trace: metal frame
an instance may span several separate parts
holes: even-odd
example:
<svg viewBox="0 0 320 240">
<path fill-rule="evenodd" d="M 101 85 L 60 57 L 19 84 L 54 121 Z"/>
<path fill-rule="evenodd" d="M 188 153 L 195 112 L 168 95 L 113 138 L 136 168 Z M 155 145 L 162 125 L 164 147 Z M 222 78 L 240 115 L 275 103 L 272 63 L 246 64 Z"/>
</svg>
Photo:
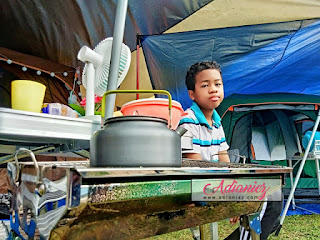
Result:
<svg viewBox="0 0 320 240">
<path fill-rule="evenodd" d="M 311 146 L 314 139 L 315 134 L 318 128 L 320 120 L 320 110 L 319 110 L 310 138 L 309 142 L 306 149 L 296 176 L 294 183 L 292 187 L 289 195 L 284 209 L 282 215 L 280 219 L 280 223 L 279 227 L 276 232 L 276 235 L 278 235 L 281 229 L 288 210 L 291 202 L 293 198 L 294 194 L 303 169 L 307 158 L 310 151 Z"/>
<path fill-rule="evenodd" d="M 246 177 L 265 178 L 265 174 L 270 177 L 279 179 L 279 189 L 282 183 L 281 178 L 292 169 L 286 167 L 276 166 L 272 167 L 264 166 L 236 164 L 212 163 L 213 167 L 196 167 L 166 168 L 162 167 L 136 168 L 89 168 L 89 161 L 65 162 L 57 162 L 38 162 L 44 185 L 45 192 L 40 193 L 40 186 L 36 185 L 32 189 L 30 184 L 39 182 L 37 171 L 30 166 L 35 166 L 35 162 L 19 162 L 19 165 L 10 163 L 8 169 L 12 179 L 16 179 L 17 168 L 21 168 L 21 182 L 12 186 L 14 190 L 13 202 L 19 200 L 15 207 L 14 217 L 20 220 L 12 227 L 16 228 L 25 224 L 24 219 L 18 214 L 21 207 L 25 209 L 22 216 L 29 216 L 37 225 L 42 236 L 49 238 L 50 231 L 52 240 L 59 236 L 68 236 L 80 234 L 77 239 L 87 239 L 87 235 L 80 236 L 82 231 L 77 231 L 84 226 L 76 223 L 84 218 L 88 218 L 88 225 L 93 220 L 102 219 L 95 223 L 97 236 L 103 234 L 119 234 L 119 227 L 128 226 L 128 218 L 131 229 L 135 232 L 130 232 L 132 237 L 134 233 L 142 237 L 149 236 L 147 232 L 141 231 L 140 226 L 145 226 L 150 228 L 149 223 L 154 223 L 153 227 L 158 227 L 157 233 L 164 233 L 190 227 L 196 224 L 202 225 L 214 221 L 218 221 L 230 217 L 230 213 L 224 210 L 231 204 L 239 206 L 233 210 L 236 216 L 251 213 L 256 213 L 261 208 L 261 203 L 248 201 L 234 201 L 227 203 L 208 202 L 204 205 L 190 204 L 192 200 L 192 180 L 199 179 L 205 182 L 209 179 L 220 178 L 230 178 L 245 179 Z M 54 209 L 45 208 L 45 202 L 60 203 L 65 198 L 65 203 Z M 55 220 L 50 226 L 45 224 L 53 215 Z M 255 226 L 250 223 L 255 218 L 249 218 L 250 229 Z M 34 234 L 31 232 L 24 232 L 19 230 L 19 234 Z M 55 181 L 60 185 L 59 189 L 54 187 Z M 33 201 L 36 195 L 39 202 Z M 35 214 L 41 208 L 41 214 Z M 109 220 L 103 220 L 107 214 Z M 90 219 L 94 213 L 97 217 Z M 200 236 L 205 239 L 205 233 Z M 145 206 L 151 206 L 150 210 Z"/>
</svg>

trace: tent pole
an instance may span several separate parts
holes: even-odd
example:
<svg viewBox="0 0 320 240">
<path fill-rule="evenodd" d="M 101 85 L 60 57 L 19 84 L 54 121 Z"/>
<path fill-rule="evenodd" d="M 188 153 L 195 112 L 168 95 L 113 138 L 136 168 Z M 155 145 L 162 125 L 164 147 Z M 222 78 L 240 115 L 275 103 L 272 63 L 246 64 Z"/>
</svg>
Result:
<svg viewBox="0 0 320 240">
<path fill-rule="evenodd" d="M 107 91 L 114 90 L 118 89 L 117 88 L 118 76 L 120 63 L 121 53 L 121 49 L 123 40 L 125 24 L 126 16 L 127 12 L 128 0 L 122 0 L 118 1 L 117 5 L 115 21 L 113 35 L 112 47 L 111 58 L 110 70 L 108 78 L 108 82 Z M 112 117 L 113 115 L 116 97 L 115 93 L 107 96 L 105 102 L 106 109 L 105 110 L 105 115 L 104 119 Z"/>
<path fill-rule="evenodd" d="M 316 121 L 314 125 L 312 133 L 305 152 L 301 163 L 296 176 L 294 183 L 292 187 L 288 198 L 284 209 L 282 215 L 280 219 L 280 225 L 277 230 L 275 235 L 277 236 L 279 233 L 281 229 L 288 210 L 296 188 L 301 174 L 310 150 L 310 148 L 313 142 L 315 134 L 319 125 L 320 119 L 320 110 L 319 110 Z"/>
<path fill-rule="evenodd" d="M 139 36 L 137 33 L 136 40 L 137 44 L 136 57 L 136 89 L 138 90 L 140 89 L 139 82 L 139 59 L 140 59 L 139 55 L 140 49 Z M 139 97 L 139 93 L 136 94 L 136 98 L 138 101 Z"/>
</svg>

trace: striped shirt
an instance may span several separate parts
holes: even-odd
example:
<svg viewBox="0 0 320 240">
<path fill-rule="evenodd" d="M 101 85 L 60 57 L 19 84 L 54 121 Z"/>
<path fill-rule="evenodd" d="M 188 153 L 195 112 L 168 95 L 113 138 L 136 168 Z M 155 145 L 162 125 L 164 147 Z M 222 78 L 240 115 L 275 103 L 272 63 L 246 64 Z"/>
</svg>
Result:
<svg viewBox="0 0 320 240">
<path fill-rule="evenodd" d="M 225 136 L 223 128 L 221 124 L 221 119 L 215 109 L 213 112 L 212 119 L 213 121 L 212 128 L 208 123 L 204 115 L 195 101 L 192 106 L 185 111 L 187 114 L 180 121 L 179 125 L 188 130 L 193 136 L 193 150 L 184 150 L 183 153 L 196 153 L 201 154 L 202 160 L 213 161 L 218 161 L 218 155 L 216 155 L 218 152 L 227 150 L 230 148 L 226 142 Z"/>
</svg>

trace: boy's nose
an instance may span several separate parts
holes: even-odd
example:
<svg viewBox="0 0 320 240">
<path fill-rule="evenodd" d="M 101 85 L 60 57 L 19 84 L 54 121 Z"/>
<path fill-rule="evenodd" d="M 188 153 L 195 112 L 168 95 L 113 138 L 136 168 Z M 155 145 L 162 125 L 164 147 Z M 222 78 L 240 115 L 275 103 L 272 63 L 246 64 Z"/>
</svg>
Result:
<svg viewBox="0 0 320 240">
<path fill-rule="evenodd" d="M 217 92 L 217 88 L 213 85 L 210 85 L 209 90 L 210 93 L 215 92 Z"/>
</svg>

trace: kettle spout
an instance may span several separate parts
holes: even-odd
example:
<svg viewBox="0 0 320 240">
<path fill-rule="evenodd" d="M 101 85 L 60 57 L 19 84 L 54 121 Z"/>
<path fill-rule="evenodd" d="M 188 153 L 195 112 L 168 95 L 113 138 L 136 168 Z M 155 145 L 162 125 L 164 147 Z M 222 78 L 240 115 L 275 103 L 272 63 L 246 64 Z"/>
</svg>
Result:
<svg viewBox="0 0 320 240">
<path fill-rule="evenodd" d="M 180 136 L 181 138 L 188 130 L 180 126 L 176 129 L 176 131 Z"/>
</svg>

